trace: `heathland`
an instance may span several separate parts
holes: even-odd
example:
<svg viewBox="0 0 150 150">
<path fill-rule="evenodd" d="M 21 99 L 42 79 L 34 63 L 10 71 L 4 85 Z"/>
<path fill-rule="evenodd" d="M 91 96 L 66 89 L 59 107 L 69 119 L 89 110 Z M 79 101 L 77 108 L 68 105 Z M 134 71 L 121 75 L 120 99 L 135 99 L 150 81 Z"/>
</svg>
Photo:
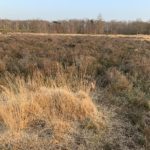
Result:
<svg viewBox="0 0 150 150">
<path fill-rule="evenodd" d="M 17 34 L 1 34 L 0 37 L 0 149 L 16 150 L 17 149 L 43 149 L 82 149 L 97 150 L 101 149 L 108 150 L 122 150 L 126 149 L 141 150 L 148 150 L 150 147 L 150 58 L 150 36 L 128 36 L 118 35 L 109 36 L 103 35 L 99 36 L 81 35 L 72 35 L 24 34 Z"/>
</svg>

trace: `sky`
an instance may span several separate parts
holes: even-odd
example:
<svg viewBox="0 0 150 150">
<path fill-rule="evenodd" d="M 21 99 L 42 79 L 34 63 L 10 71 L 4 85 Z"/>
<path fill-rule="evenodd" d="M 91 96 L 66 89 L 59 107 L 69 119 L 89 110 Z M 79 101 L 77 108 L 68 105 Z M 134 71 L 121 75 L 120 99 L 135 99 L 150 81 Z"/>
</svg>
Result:
<svg viewBox="0 0 150 150">
<path fill-rule="evenodd" d="M 125 20 L 127 21 L 132 20 L 141 19 L 145 21 L 150 20 L 150 0 L 0 0 L 0 19 L 24 20 L 29 19 L 39 19 L 51 21 L 54 20 L 75 19 L 95 19 L 101 14 L 102 18 L 105 20 Z"/>
</svg>

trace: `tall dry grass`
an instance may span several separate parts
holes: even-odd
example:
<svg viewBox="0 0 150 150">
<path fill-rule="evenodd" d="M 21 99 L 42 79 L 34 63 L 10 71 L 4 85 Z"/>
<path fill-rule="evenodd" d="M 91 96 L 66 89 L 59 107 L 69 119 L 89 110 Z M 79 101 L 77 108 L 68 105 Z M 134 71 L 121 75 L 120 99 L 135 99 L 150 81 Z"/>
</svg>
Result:
<svg viewBox="0 0 150 150">
<path fill-rule="evenodd" d="M 97 129 L 102 125 L 102 120 L 99 118 L 101 117 L 94 103 L 88 93 L 89 89 L 87 85 L 83 84 L 83 81 L 72 81 L 73 85 L 67 83 L 65 77 L 56 77 L 55 79 L 49 78 L 45 78 L 38 72 L 34 77 L 25 79 L 18 77 L 13 78 L 9 77 L 5 78 L 4 85 L 1 85 L 0 102 L 0 120 L 6 127 L 8 132 L 10 132 L 18 136 L 19 133 L 25 132 L 29 130 L 40 130 L 46 128 L 50 128 L 55 136 L 56 137 L 61 137 L 65 134 L 75 131 L 75 124 L 79 124 L 88 119 L 92 122 Z M 73 86 L 76 85 L 76 87 Z"/>
</svg>

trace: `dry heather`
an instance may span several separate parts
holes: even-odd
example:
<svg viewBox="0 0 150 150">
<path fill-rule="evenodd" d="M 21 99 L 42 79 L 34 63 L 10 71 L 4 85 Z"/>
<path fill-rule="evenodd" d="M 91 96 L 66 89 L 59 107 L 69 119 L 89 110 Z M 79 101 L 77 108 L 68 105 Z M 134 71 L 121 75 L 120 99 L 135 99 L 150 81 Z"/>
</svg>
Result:
<svg viewBox="0 0 150 150">
<path fill-rule="evenodd" d="M 24 34 L 9 34 L 0 36 L 0 85 L 4 85 L 0 88 L 1 117 L 0 126 L 0 149 L 29 149 L 33 149 L 36 144 L 36 149 L 48 149 L 49 146 L 52 149 L 95 149 L 114 150 L 118 149 L 122 150 L 126 149 L 141 150 L 150 149 L 150 131 L 149 129 L 150 123 L 150 43 L 149 36 L 137 35 L 135 36 L 113 35 L 90 36 L 72 35 Z M 34 75 L 35 70 L 39 70 L 43 76 Z M 103 121 L 106 130 L 101 129 Z M 105 121 L 101 118 L 105 116 Z M 24 79 L 16 78 L 19 76 Z M 91 96 L 94 101 L 95 103 L 91 100 Z M 106 133 L 102 134 L 103 130 Z"/>
<path fill-rule="evenodd" d="M 77 133 L 78 128 L 84 125 L 84 128 L 89 129 L 87 130 L 94 129 L 98 130 L 103 127 L 104 127 L 104 123 L 102 119 L 102 115 L 97 109 L 90 96 L 86 92 L 80 91 L 73 92 L 69 87 L 48 87 L 43 84 L 42 86 L 42 81 L 39 81 L 39 83 L 30 80 L 25 82 L 22 78 L 17 78 L 13 83 L 9 82 L 5 87 L 1 86 L 2 91 L 0 97 L 0 122 L 1 128 L 3 125 L 3 132 L 0 139 L 0 143 L 10 143 L 14 146 L 13 144 L 25 137 L 30 136 L 30 139 L 35 140 L 35 139 L 43 137 L 50 141 L 47 143 L 59 143 L 66 140 L 67 142 L 66 136 L 67 134 L 71 138 L 74 138 L 70 136 Z M 11 137 L 13 136 L 13 142 Z M 36 138 L 32 139 L 32 136 Z M 29 142 L 27 145 L 30 146 Z M 10 138 L 7 137 L 10 136 Z"/>
</svg>

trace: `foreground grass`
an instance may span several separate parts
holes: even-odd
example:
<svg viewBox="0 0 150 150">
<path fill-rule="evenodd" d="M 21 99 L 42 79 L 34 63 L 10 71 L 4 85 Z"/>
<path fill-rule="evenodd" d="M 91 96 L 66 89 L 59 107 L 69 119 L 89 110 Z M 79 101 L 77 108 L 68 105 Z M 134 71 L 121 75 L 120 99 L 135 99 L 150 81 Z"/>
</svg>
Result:
<svg viewBox="0 0 150 150">
<path fill-rule="evenodd" d="M 35 147 L 37 143 L 36 141 L 39 139 L 41 148 L 43 144 L 46 148 L 51 142 L 51 147 L 55 146 L 55 144 L 61 145 L 63 143 L 69 143 L 64 146 L 70 146 L 69 141 L 75 140 L 77 134 L 79 134 L 79 130 L 84 130 L 87 132 L 93 131 L 93 133 L 100 130 L 104 129 L 104 122 L 102 114 L 98 111 L 96 106 L 93 102 L 87 91 L 83 91 L 80 84 L 80 86 L 78 85 L 81 89 L 73 89 L 67 85 L 63 85 L 63 83 L 59 78 L 59 85 L 56 84 L 56 80 L 47 79 L 47 82 L 44 81 L 44 77 L 36 75 L 33 80 L 29 79 L 25 80 L 17 76 L 12 83 L 12 79 L 7 78 L 7 83 L 5 83 L 5 86 L 1 86 L 0 105 L 0 118 L 1 132 L 4 132 L 1 134 L 0 143 L 5 146 L 3 148 L 7 148 L 6 145 L 10 145 L 12 149 L 15 149 L 19 143 L 23 144 L 20 148 L 25 144 L 28 149 L 31 145 Z M 30 142 L 26 142 L 32 140 L 36 142 L 31 144 Z"/>
</svg>

